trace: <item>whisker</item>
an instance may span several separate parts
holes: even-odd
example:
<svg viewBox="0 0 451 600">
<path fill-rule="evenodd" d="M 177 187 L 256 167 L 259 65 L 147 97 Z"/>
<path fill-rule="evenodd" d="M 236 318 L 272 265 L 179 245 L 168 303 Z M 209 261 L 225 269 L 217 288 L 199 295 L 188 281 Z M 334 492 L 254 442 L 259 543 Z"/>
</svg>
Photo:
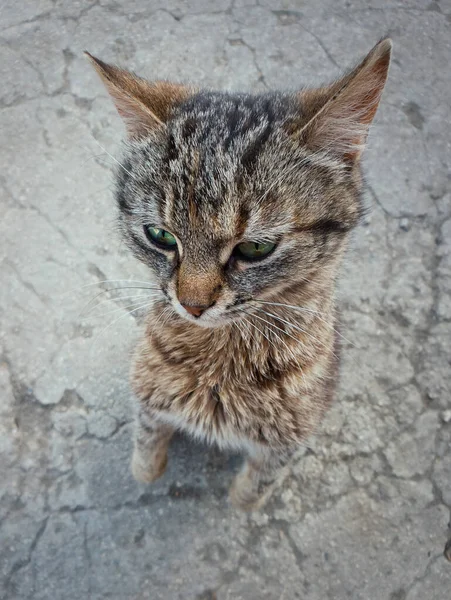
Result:
<svg viewBox="0 0 451 600">
<path fill-rule="evenodd" d="M 92 315 L 92 311 L 102 304 L 109 302 L 114 299 L 109 299 L 103 302 L 99 303 L 90 309 L 84 316 L 90 315 L 100 317 L 108 316 L 109 314 L 113 314 L 121 310 L 126 310 L 138 304 L 142 303 L 144 298 L 145 298 L 151 301 L 152 297 L 146 294 L 146 295 L 135 296 L 136 301 L 131 304 L 127 306 L 122 307 L 118 307 L 114 310 L 105 312 L 98 315 Z"/>
<path fill-rule="evenodd" d="M 102 157 L 104 156 L 100 154 L 92 157 L 94 159 L 101 162 L 103 166 L 107 167 L 114 168 L 112 164 L 106 159 L 108 158 Z"/>
<path fill-rule="evenodd" d="M 124 314 L 119 316 L 118 318 L 113 320 L 111 323 L 101 330 L 99 334 L 97 334 L 93 340 L 93 342 L 98 342 L 99 338 L 110 328 L 116 323 L 123 318 L 127 316 L 129 316 L 133 314 L 137 311 L 148 306 L 152 306 L 152 303 L 146 303 L 141 305 L 130 311 L 125 312 Z M 93 351 L 94 347 L 94 345 L 91 349 L 91 353 Z"/>
<path fill-rule="evenodd" d="M 357 348 L 356 344 L 352 342 L 342 335 L 341 332 L 325 319 L 318 315 L 325 314 L 318 311 L 312 309 L 308 309 L 304 307 L 297 306 L 281 303 L 271 302 L 259 300 L 254 300 L 254 302 L 270 305 L 287 307 L 300 312 L 305 312 L 316 315 L 318 319 L 327 325 L 335 331 L 341 338 L 352 346 Z"/>
<path fill-rule="evenodd" d="M 299 343 L 300 341 L 299 339 L 289 333 L 288 332 L 277 325 L 255 314 L 251 315 L 266 323 L 270 326 L 275 328 L 277 330 L 286 335 L 294 340 Z M 286 343 L 281 339 L 279 335 L 274 332 L 272 333 L 277 336 L 277 340 L 278 339 L 283 343 Z M 291 354 L 292 352 L 292 351 L 286 344 L 285 345 Z M 266 314 L 268 314 L 264 311 L 260 311 L 265 313 Z M 294 358 L 293 354 L 292 354 L 293 358 Z"/>
<path fill-rule="evenodd" d="M 101 291 L 88 301 L 81 311 L 79 317 L 83 315 L 84 311 L 98 298 L 102 295 L 108 293 L 115 291 L 120 291 L 126 289 L 149 290 L 149 292 L 154 292 L 156 293 L 162 289 L 158 288 L 150 288 L 139 286 L 123 286 L 121 287 L 115 287 L 104 290 Z"/>
<path fill-rule="evenodd" d="M 160 321 L 160 326 L 164 326 L 167 322 L 169 318 L 171 315 L 172 310 L 172 306 L 168 304 L 162 311 L 153 324 L 153 328 L 151 334 L 149 338 L 149 342 L 151 340 L 155 332 L 156 326 Z"/>
<path fill-rule="evenodd" d="M 251 316 L 256 318 L 264 322 L 271 327 L 273 327 L 283 333 L 287 335 L 299 343 L 299 340 L 287 332 L 276 325 L 265 319 L 253 313 Z M 274 331 L 270 330 L 276 337 L 286 348 L 290 354 L 296 364 L 302 369 L 302 368 L 299 362 L 296 358 L 292 350 L 288 346 L 282 338 Z M 263 332 L 260 333 L 264 335 Z"/>
<path fill-rule="evenodd" d="M 100 285 L 110 283 L 135 283 L 144 284 L 148 286 L 153 286 L 157 288 L 159 287 L 153 282 L 137 280 L 129 279 L 105 279 L 107 280 L 102 280 L 92 283 L 83 285 L 72 289 L 67 291 L 62 294 L 63 296 L 72 293 L 80 291 L 86 288 Z"/>
<path fill-rule="evenodd" d="M 86 315 L 90 314 L 96 308 L 104 304 L 120 301 L 134 299 L 144 298 L 151 297 L 150 293 L 146 294 L 140 294 L 111 297 L 100 301 L 88 310 L 85 314 Z"/>
<path fill-rule="evenodd" d="M 246 320 L 243 316 L 243 320 L 251 326 L 252 326 L 267 340 L 270 345 L 274 346 L 274 342 L 260 329 L 253 323 L 249 320 Z M 257 342 L 256 338 L 254 336 L 254 338 L 256 341 Z"/>
<path fill-rule="evenodd" d="M 325 348 L 329 348 L 329 346 L 317 338 L 307 330 L 304 329 L 278 316 L 263 310 L 264 309 L 258 309 L 265 314 L 281 322 L 286 324 L 291 327 L 309 336 L 318 343 Z M 334 353 L 332 353 L 334 357 L 338 360 L 338 356 Z"/>
<path fill-rule="evenodd" d="M 281 337 L 274 331 L 270 330 L 276 337 L 285 347 L 294 362 L 298 367 L 300 371 L 301 378 L 304 380 L 304 384 L 306 385 L 306 389 L 310 389 L 312 387 L 307 382 L 304 375 L 302 366 L 299 359 L 297 359 L 293 351 Z M 271 327 L 273 327 L 288 335 L 297 341 L 294 337 L 289 334 L 275 325 L 264 319 L 255 314 L 251 316 L 253 316 L 265 322 Z M 254 323 L 254 327 L 256 327 Z"/>
<path fill-rule="evenodd" d="M 356 348 L 358 350 L 358 346 L 345 338 L 338 330 L 329 324 L 334 331 L 341 337 L 346 341 L 351 344 L 351 346 Z M 351 361 L 357 368 L 357 370 L 360 370 L 361 366 L 359 364 L 357 360 L 348 354 L 348 357 Z M 339 359 L 338 355 L 334 352 L 332 352 L 332 354 L 338 361 Z M 314 339 L 316 339 L 313 335 L 306 331 L 305 333 L 309 335 Z M 328 347 L 324 344 L 321 344 L 326 347 Z M 278 316 L 277 319 L 281 320 Z M 268 314 L 269 316 L 269 313 L 265 313 Z M 318 341 L 319 343 L 319 340 L 315 340 Z"/>
<path fill-rule="evenodd" d="M 284 341 L 278 336 L 276 332 L 270 330 L 271 333 L 276 336 L 277 339 L 284 345 L 294 361 L 302 371 L 301 365 L 294 355 L 292 351 Z M 265 333 L 251 321 L 243 318 L 244 321 L 253 327 L 267 339 L 268 343 L 274 347 L 275 345 Z M 304 377 L 301 371 L 301 377 Z M 257 315 L 252 315 L 255 316 Z"/>
<path fill-rule="evenodd" d="M 102 146 L 94 136 L 92 136 L 92 138 L 97 145 L 115 162 L 133 179 L 135 179 L 135 178 L 132 173 L 125 168 L 120 162 Z"/>
<path fill-rule="evenodd" d="M 245 317 L 242 317 L 242 323 L 245 328 L 245 329 L 249 335 L 249 338 L 254 340 L 257 345 L 258 341 L 255 336 L 254 333 L 250 327 L 249 322 Z M 234 321 L 232 321 L 232 325 L 235 325 L 238 331 L 241 333 L 238 324 Z"/>
<path fill-rule="evenodd" d="M 82 166 L 83 168 L 85 164 L 91 160 L 93 160 L 101 158 L 101 160 L 104 155 L 104 153 L 100 153 L 102 154 L 93 154 L 91 155 L 87 158 L 80 164 L 80 169 Z M 106 159 L 102 159 L 105 160 L 106 162 Z M 85 149 L 84 147 L 83 149 Z"/>
<path fill-rule="evenodd" d="M 171 305 L 167 305 L 162 312 L 161 326 L 162 325 L 164 326 L 167 322 L 172 314 L 173 310 L 173 309 Z M 164 318 L 163 316 L 164 314 Z"/>
<path fill-rule="evenodd" d="M 254 340 L 257 348 L 260 344 L 252 329 L 253 328 L 257 330 L 260 334 L 266 338 L 270 346 L 273 344 L 269 338 L 265 335 L 263 331 L 262 331 L 252 323 L 244 317 L 241 317 L 240 323 L 244 326 L 246 331 L 249 335 L 249 340 Z M 232 320 L 232 326 L 236 327 L 240 335 L 242 336 L 242 332 L 240 328 L 236 322 Z"/>
<path fill-rule="evenodd" d="M 124 307 L 119 307 L 110 311 L 105 312 L 97 316 L 101 317 L 108 316 L 114 314 L 116 314 L 122 311 L 128 311 L 129 308 L 137 307 L 138 308 L 141 306 L 150 306 L 154 303 L 152 302 L 147 302 L 143 304 L 143 300 L 136 302 Z"/>
<path fill-rule="evenodd" d="M 278 330 L 294 340 L 299 343 L 300 341 L 299 339 L 288 333 L 288 332 L 267 320 L 254 313 L 251 316 L 256 318 L 262 321 Z"/>
<path fill-rule="evenodd" d="M 297 309 L 303 312 L 307 312 L 316 314 L 320 315 L 321 314 L 327 314 L 322 312 L 307 308 L 299 306 L 286 304 L 281 302 L 273 302 L 256 299 L 253 299 L 254 302 L 271 305 L 277 306 L 281 306 L 290 308 Z"/>
</svg>

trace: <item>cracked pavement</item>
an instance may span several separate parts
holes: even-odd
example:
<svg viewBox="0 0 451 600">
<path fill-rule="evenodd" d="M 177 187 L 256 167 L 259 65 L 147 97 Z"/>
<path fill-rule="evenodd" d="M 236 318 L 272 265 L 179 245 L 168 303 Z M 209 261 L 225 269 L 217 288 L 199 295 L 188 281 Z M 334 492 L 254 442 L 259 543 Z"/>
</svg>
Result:
<svg viewBox="0 0 451 600">
<path fill-rule="evenodd" d="M 443 557 L 451 506 L 451 88 L 448 71 L 451 58 L 451 3 L 447 0 L 323 0 L 307 2 L 300 0 L 128 0 L 5 2 L 0 5 L 0 129 L 2 133 L 0 187 L 0 599 L 301 600 L 447 600 L 451 589 L 451 564 Z M 105 60 L 121 64 L 149 78 L 169 78 L 214 87 L 253 90 L 321 83 L 363 56 L 382 34 L 394 39 L 394 57 L 389 80 L 365 156 L 368 214 L 355 234 L 343 270 L 339 293 L 345 343 L 339 394 L 318 435 L 310 440 L 268 505 L 260 513 L 240 514 L 228 507 L 226 492 L 240 459 L 180 437 L 173 443 L 167 475 L 152 487 L 135 483 L 130 472 L 132 401 L 127 379 L 130 352 L 140 330 L 140 320 L 125 314 L 126 300 L 106 293 L 81 313 L 87 302 L 103 289 L 100 280 L 144 279 L 148 275 L 127 253 L 115 232 L 111 174 L 122 131 L 120 120 L 82 52 L 86 49 Z"/>
</svg>

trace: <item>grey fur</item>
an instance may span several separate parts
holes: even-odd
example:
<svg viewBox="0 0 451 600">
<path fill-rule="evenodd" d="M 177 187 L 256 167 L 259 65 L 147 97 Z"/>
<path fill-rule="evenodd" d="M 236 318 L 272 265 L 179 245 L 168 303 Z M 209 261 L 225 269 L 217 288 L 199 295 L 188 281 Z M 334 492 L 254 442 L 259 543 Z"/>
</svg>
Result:
<svg viewBox="0 0 451 600">
<path fill-rule="evenodd" d="M 289 124 L 302 116 L 298 99 L 291 95 L 275 94 L 253 95 L 210 93 L 197 94 L 176 108 L 166 126 L 145 139 L 127 143 L 122 163 L 127 170 L 118 170 L 117 196 L 124 237 L 136 255 L 156 272 L 164 289 L 175 275 L 173 265 L 144 238 L 142 231 L 144 224 L 152 224 L 169 230 L 181 240 L 185 253 L 200 271 L 209 269 L 214 265 L 225 270 L 226 283 L 236 296 L 252 296 L 285 281 L 296 283 L 335 255 L 345 233 L 357 223 L 361 210 L 358 184 L 353 171 L 347 163 L 329 151 L 312 152 L 289 134 Z M 236 225 L 241 219 L 252 223 L 248 239 L 280 242 L 276 252 L 266 260 L 246 266 L 244 270 L 227 269 L 220 261 L 221 248 L 236 234 Z M 187 197 L 191 193 L 197 216 L 195 227 L 191 221 Z"/>
</svg>

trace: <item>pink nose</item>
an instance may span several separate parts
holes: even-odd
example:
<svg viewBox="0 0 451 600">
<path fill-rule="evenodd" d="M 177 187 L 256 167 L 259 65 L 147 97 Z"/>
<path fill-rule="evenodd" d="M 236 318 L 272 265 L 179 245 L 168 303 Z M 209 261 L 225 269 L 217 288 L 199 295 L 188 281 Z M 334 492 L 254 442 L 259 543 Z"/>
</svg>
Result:
<svg viewBox="0 0 451 600">
<path fill-rule="evenodd" d="M 188 305 L 181 303 L 184 308 L 188 313 L 197 318 L 199 318 L 208 307 L 209 306 L 201 305 Z"/>
</svg>

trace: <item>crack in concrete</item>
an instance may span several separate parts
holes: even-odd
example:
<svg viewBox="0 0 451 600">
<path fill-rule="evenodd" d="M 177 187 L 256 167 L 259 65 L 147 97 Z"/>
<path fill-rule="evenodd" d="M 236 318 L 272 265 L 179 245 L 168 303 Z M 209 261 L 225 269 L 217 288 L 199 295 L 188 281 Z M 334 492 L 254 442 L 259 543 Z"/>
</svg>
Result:
<svg viewBox="0 0 451 600">
<path fill-rule="evenodd" d="M 53 15 L 51 10 L 40 14 L 30 19 L 19 22 L 11 25 L 7 25 L 6 27 L 0 29 L 0 35 L 5 32 L 12 29 L 22 27 L 23 25 L 27 25 L 46 20 Z"/>
<path fill-rule="evenodd" d="M 319 36 L 307 28 L 299 20 L 296 24 L 307 33 L 314 38 L 330 62 L 337 68 L 342 69 L 342 67 L 334 58 L 325 45 L 319 37 Z"/>
<path fill-rule="evenodd" d="M 83 529 L 83 546 L 85 554 L 87 567 L 88 591 L 88 598 L 91 598 L 92 590 L 92 577 L 91 573 L 92 557 L 89 547 L 88 532 L 87 533 L 88 523 L 86 522 Z"/>
<path fill-rule="evenodd" d="M 360 9 L 356 7 L 353 7 L 353 12 L 396 12 L 398 11 L 403 12 L 420 13 L 424 13 L 430 15 L 436 13 L 445 16 L 449 16 L 450 13 L 445 13 L 440 10 L 432 10 L 429 8 L 407 7 L 398 6 L 396 7 L 391 7 L 389 6 L 379 7 L 368 6 Z M 439 3 L 432 3 L 431 4 L 439 8 Z"/>
<path fill-rule="evenodd" d="M 397 215 L 392 214 L 389 210 L 385 208 L 385 207 L 380 200 L 374 189 L 370 184 L 366 183 L 366 187 L 369 191 L 375 203 L 379 206 L 386 216 L 394 220 L 399 220 L 407 218 L 411 219 L 412 215 L 408 213 Z"/>
<path fill-rule="evenodd" d="M 255 49 L 248 43 L 244 40 L 242 36 L 240 37 L 233 37 L 228 39 L 229 43 L 234 41 L 238 41 L 245 47 L 250 51 L 256 72 L 257 70 L 258 77 L 258 81 L 262 83 L 262 84 L 268 91 L 269 87 L 266 82 L 265 77 L 258 63 L 257 58 L 257 53 Z"/>
<path fill-rule="evenodd" d="M 439 560 L 443 560 L 443 553 L 441 552 L 431 557 L 422 575 L 416 577 L 406 589 L 406 597 L 407 599 L 411 590 L 419 583 L 425 580 L 429 574 L 431 570 L 433 565 Z"/>
<path fill-rule="evenodd" d="M 49 299 L 41 295 L 36 289 L 34 285 L 30 282 L 24 279 L 20 271 L 16 266 L 9 258 L 5 258 L 4 262 L 14 273 L 19 282 L 27 289 L 33 293 L 40 301 L 43 304 L 47 306 L 49 305 Z"/>
<path fill-rule="evenodd" d="M 23 559 L 19 559 L 16 563 L 14 563 L 10 570 L 6 575 L 4 581 L 5 590 L 9 592 L 14 592 L 14 585 L 12 581 L 14 577 L 20 571 L 26 567 L 31 563 L 33 556 L 39 541 L 43 535 L 47 526 L 49 518 L 48 516 L 42 520 L 40 525 L 32 541 L 28 551 L 27 557 Z"/>
<path fill-rule="evenodd" d="M 120 421 L 113 417 L 116 423 L 114 430 L 106 435 L 101 435 L 93 433 L 88 431 L 84 433 L 77 438 L 77 441 L 85 440 L 94 439 L 98 441 L 105 442 L 116 436 L 123 428 L 133 422 L 133 420 L 126 420 Z"/>
</svg>

